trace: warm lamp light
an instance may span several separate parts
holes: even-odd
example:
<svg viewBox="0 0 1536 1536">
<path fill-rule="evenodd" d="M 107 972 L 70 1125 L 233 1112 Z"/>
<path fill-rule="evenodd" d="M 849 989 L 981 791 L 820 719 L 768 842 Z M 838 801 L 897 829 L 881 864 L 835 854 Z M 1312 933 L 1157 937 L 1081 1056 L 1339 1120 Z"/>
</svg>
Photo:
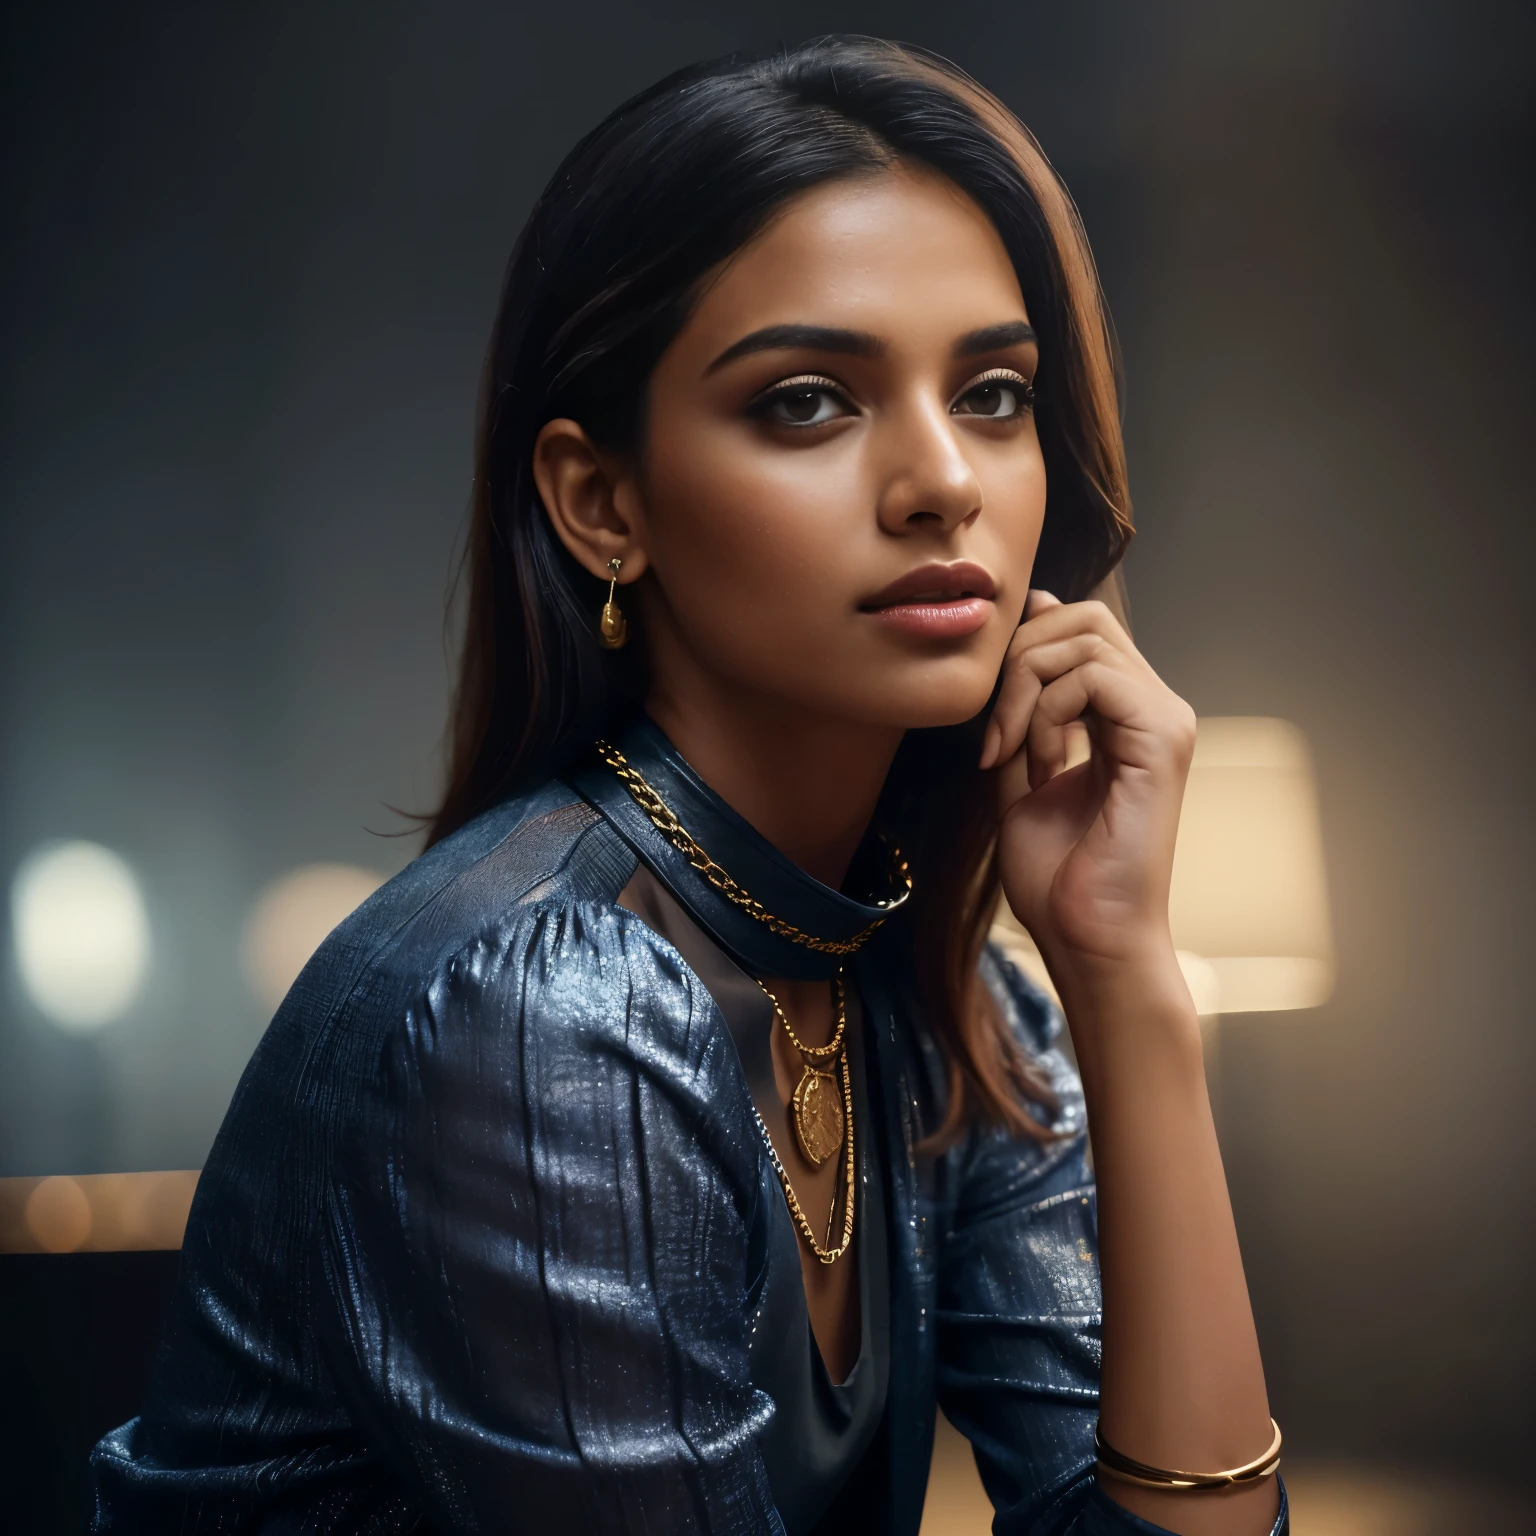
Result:
<svg viewBox="0 0 1536 1536">
<path fill-rule="evenodd" d="M 125 1251 L 180 1248 L 199 1174 L 194 1170 L 43 1177 L 0 1177 L 0 1254 Z"/>
<path fill-rule="evenodd" d="M 1310 754 L 1300 729 L 1285 720 L 1263 717 L 1203 717 L 1179 827 L 1170 898 L 1170 920 L 1178 957 L 1198 1012 L 1202 1015 L 1315 1008 L 1332 993 L 1334 968 L 1320 827 Z M 1054 993 L 1037 949 L 1003 902 L 990 935 L 1026 973 Z"/>
<path fill-rule="evenodd" d="M 298 868 L 272 884 L 263 892 L 247 920 L 242 938 L 242 961 L 249 982 L 267 1009 L 276 1009 L 311 956 L 335 926 L 384 883 L 384 876 L 374 871 L 344 864 L 317 864 Z"/>
<path fill-rule="evenodd" d="M 1303 733 L 1288 721 L 1262 717 L 1202 718 L 1178 835 L 1170 901 L 1170 922 L 1177 949 L 1207 965 L 1213 985 L 1209 1011 L 1223 1014 L 1311 1008 L 1323 1003 L 1333 991 L 1334 966 L 1319 815 L 1310 755 Z"/>
</svg>

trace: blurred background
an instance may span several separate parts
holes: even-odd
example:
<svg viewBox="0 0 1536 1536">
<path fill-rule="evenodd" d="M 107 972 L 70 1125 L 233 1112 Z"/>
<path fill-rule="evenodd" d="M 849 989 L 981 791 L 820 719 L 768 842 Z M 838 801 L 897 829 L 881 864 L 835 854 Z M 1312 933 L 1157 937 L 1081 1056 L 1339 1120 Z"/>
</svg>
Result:
<svg viewBox="0 0 1536 1536">
<path fill-rule="evenodd" d="M 1532 1432 L 1533 984 L 1532 627 L 1533 92 L 1536 12 L 1516 0 L 1170 0 L 1166 3 L 746 4 L 112 6 L 58 2 L 4 10 L 0 559 L 0 1159 L 14 1248 L 84 1247 L 101 1175 L 198 1169 L 306 930 L 409 861 L 420 844 L 399 812 L 432 805 L 448 678 L 443 604 L 467 502 L 475 381 L 503 266 L 529 205 L 566 148 L 620 99 L 691 58 L 833 30 L 876 32 L 937 48 L 981 78 L 1033 127 L 1080 203 L 1124 347 L 1138 540 L 1127 568 L 1137 642 L 1203 717 L 1274 717 L 1297 726 L 1320 835 L 1330 973 L 1321 1006 L 1224 1015 L 1213 1063 L 1224 1143 L 1276 1414 L 1295 1460 L 1299 1532 L 1523 1531 Z M 0 1440 L 33 1528 L 78 1522 L 78 1445 L 128 1412 L 145 1345 L 120 1335 L 164 1294 L 158 1271 L 115 1269 L 82 1300 L 79 1265 L 140 1255 L 0 1256 Z M 963 1454 L 944 1453 L 929 1529 L 983 1530 Z M 131 1248 L 154 1248 L 184 1210 L 186 1181 L 141 1186 Z M 79 912 L 92 912 L 93 957 L 68 951 Z M 108 1387 L 78 1388 L 109 1357 Z"/>
</svg>

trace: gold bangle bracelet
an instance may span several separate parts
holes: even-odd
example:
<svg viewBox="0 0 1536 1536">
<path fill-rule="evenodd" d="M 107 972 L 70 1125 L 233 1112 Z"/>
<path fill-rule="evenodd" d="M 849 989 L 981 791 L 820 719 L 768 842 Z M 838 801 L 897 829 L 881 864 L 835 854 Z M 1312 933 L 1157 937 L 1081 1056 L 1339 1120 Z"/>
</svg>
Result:
<svg viewBox="0 0 1536 1536">
<path fill-rule="evenodd" d="M 1272 1417 L 1273 1441 L 1263 1454 L 1247 1464 L 1228 1470 L 1210 1473 L 1163 1469 L 1140 1462 L 1117 1451 L 1105 1442 L 1096 1423 L 1094 1439 L 1098 1465 L 1101 1471 L 1120 1480 L 1148 1488 L 1182 1491 L 1210 1491 L 1257 1482 L 1273 1474 L 1280 1467 L 1282 1435 L 1278 1425 Z"/>
</svg>

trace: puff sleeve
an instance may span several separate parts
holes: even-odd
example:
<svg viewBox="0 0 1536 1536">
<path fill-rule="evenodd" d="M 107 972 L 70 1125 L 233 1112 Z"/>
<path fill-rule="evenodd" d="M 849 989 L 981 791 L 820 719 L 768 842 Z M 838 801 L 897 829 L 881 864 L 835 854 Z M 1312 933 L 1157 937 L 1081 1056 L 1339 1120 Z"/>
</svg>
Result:
<svg viewBox="0 0 1536 1536">
<path fill-rule="evenodd" d="M 316 1278 L 330 1363 L 352 1412 L 423 1500 L 434 1532 L 782 1532 L 756 1443 L 772 1406 L 749 1382 L 744 1310 L 747 1233 L 758 1195 L 757 1148 L 749 1118 L 724 1106 L 748 1103 L 724 1020 L 678 959 L 621 908 L 582 903 L 525 907 L 450 957 L 386 1036 L 369 1084 L 334 1151 Z"/>
</svg>

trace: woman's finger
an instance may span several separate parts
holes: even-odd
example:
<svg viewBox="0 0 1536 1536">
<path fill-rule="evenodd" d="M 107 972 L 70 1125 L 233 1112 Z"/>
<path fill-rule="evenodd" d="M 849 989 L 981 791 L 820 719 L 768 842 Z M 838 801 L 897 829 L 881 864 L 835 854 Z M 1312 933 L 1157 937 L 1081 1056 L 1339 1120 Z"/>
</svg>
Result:
<svg viewBox="0 0 1536 1536">
<path fill-rule="evenodd" d="M 1079 667 L 1054 680 L 1041 690 L 1029 722 L 1026 739 L 1031 789 L 1046 783 L 1066 766 L 1068 743 L 1065 727 L 1080 718 L 1089 705 L 1090 691 L 1087 667 Z"/>
<path fill-rule="evenodd" d="M 1097 601 L 1066 605 L 1046 590 L 1031 589 L 1027 598 L 1024 623 L 1015 631 L 1005 658 L 999 695 L 985 734 L 979 766 L 984 770 L 1006 762 L 1022 747 L 1041 687 L 1072 669 L 1098 659 L 1114 665 L 1130 658 L 1142 660 L 1108 607 Z"/>
<path fill-rule="evenodd" d="M 1019 632 L 1025 635 L 1029 646 L 1046 643 L 1080 633 L 1097 633 L 1126 655 L 1139 655 L 1124 628 L 1104 603 L 1094 600 L 1064 605 L 1049 594 L 1042 594 L 1046 601 L 1037 606 L 1033 590 L 1026 605 L 1026 618 Z"/>
<path fill-rule="evenodd" d="M 1027 622 L 1054 608 L 1061 608 L 1065 606 L 1061 600 L 1048 590 L 1041 588 L 1030 588 L 1027 592 L 1023 618 Z"/>
<path fill-rule="evenodd" d="M 1041 685 L 1039 678 L 1021 666 L 1018 659 L 1024 645 L 1030 617 L 1064 606 L 1055 595 L 1044 589 L 1031 588 L 1027 593 L 1023 621 L 1015 631 L 1003 663 L 1001 688 L 984 736 L 979 768 L 986 770 L 1011 758 L 1022 744 L 1030 715 Z"/>
<path fill-rule="evenodd" d="M 1017 658 L 1036 676 L 1046 684 L 1076 667 L 1098 660 L 1111 664 L 1124 664 L 1125 656 L 1112 641 L 1094 629 L 1040 642 L 1020 631 Z"/>
<path fill-rule="evenodd" d="M 1034 787 L 1030 780 L 1028 755 L 1017 751 L 1013 756 L 1000 762 L 994 777 L 994 789 L 1000 814 L 1004 813 L 1018 800 L 1031 793 Z"/>
<path fill-rule="evenodd" d="M 1069 747 L 1067 727 L 1090 710 L 1096 748 L 1127 767 L 1148 768 L 1187 758 L 1193 743 L 1193 711 L 1144 669 L 1128 665 L 1122 656 L 1087 662 L 1042 687 L 1025 741 L 1034 783 L 1044 782 L 1065 764 Z"/>
<path fill-rule="evenodd" d="M 994 763 L 1006 762 L 1024 745 L 1043 688 L 1063 676 L 1094 661 L 1111 666 L 1125 666 L 1125 660 L 1103 637 L 1091 632 L 1041 646 L 1030 646 L 1009 659 L 1013 668 L 1030 683 L 1027 689 L 1015 688 L 1008 700 L 1008 708 L 995 736 L 987 739 L 995 748 Z M 1037 763 L 1037 779 L 1049 778 L 1069 764 L 1074 743 L 1065 731 L 1057 743 L 1052 735 L 1053 750 L 1048 763 Z M 1037 734 L 1033 739 L 1037 745 L 1047 738 Z M 1060 762 L 1056 759 L 1055 747 L 1059 747 Z"/>
<path fill-rule="evenodd" d="M 1012 757 L 1022 744 L 1029 720 L 1042 686 L 1041 679 L 1020 660 L 1022 629 L 1016 632 L 1003 665 L 1001 685 L 985 735 L 979 766 L 985 770 Z"/>
</svg>

